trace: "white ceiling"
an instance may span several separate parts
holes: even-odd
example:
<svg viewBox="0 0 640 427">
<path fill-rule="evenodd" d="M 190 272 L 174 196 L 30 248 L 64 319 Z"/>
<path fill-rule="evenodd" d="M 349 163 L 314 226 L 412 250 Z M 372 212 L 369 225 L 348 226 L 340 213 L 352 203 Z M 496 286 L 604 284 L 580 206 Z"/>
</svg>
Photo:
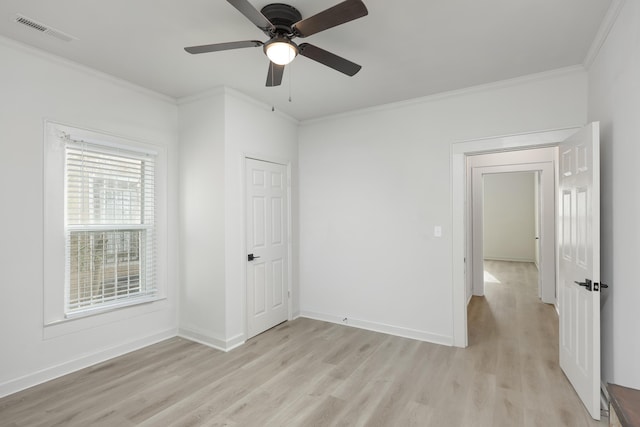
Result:
<svg viewBox="0 0 640 427">
<path fill-rule="evenodd" d="M 190 56 L 182 48 L 186 46 L 252 39 L 266 40 L 265 35 L 225 0 L 1 0 L 0 5 L 0 34 L 175 98 L 193 95 L 223 84 L 271 105 L 301 120 L 443 92 L 583 63 L 612 0 L 401 0 L 364 0 L 370 15 L 303 39 L 364 66 L 356 76 L 349 77 L 303 57 L 298 58 L 286 69 L 282 87 L 265 88 L 268 60 L 259 47 Z M 17 13 L 78 38 L 70 42 L 64 42 L 15 23 Z M 288 0 L 305 18 L 336 4 L 340 0 Z M 249 0 L 258 9 L 273 1 Z"/>
</svg>

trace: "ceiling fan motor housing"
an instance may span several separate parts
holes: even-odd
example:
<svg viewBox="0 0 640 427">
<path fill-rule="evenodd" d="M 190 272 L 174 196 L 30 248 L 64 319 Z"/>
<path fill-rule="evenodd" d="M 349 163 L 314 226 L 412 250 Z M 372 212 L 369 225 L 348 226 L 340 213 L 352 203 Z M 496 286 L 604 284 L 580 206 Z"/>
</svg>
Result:
<svg viewBox="0 0 640 427">
<path fill-rule="evenodd" d="M 281 3 L 273 3 L 265 6 L 261 9 L 261 13 L 273 24 L 276 29 L 276 34 L 291 37 L 293 34 L 292 25 L 302 20 L 302 15 L 295 7 Z"/>
</svg>

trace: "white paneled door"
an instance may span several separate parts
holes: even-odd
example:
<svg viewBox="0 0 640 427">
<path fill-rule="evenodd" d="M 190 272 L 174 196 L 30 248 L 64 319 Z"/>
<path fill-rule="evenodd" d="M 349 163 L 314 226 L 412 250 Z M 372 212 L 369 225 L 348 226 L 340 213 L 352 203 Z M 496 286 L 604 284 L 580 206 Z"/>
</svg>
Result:
<svg viewBox="0 0 640 427">
<path fill-rule="evenodd" d="M 288 188 L 287 169 L 284 165 L 246 158 L 246 183 L 247 275 L 247 338 L 250 338 L 288 319 L 289 313 L 288 295 L 289 291 L 288 276 L 288 253 L 289 227 L 287 194 Z"/>
<path fill-rule="evenodd" d="M 593 418 L 600 420 L 600 241 L 599 142 L 599 123 L 590 124 L 559 145 L 559 261 L 560 365 Z"/>
</svg>

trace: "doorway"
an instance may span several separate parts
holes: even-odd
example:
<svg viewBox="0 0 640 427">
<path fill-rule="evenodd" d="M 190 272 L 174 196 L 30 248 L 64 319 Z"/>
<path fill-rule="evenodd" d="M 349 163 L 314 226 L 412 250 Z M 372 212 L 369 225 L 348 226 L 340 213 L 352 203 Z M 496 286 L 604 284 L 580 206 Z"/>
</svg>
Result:
<svg viewBox="0 0 640 427">
<path fill-rule="evenodd" d="M 537 241 L 540 237 L 538 233 L 539 228 L 537 223 L 541 218 L 537 213 L 539 190 L 538 182 L 540 173 L 536 171 L 527 171 L 523 172 L 509 172 L 483 175 L 483 246 L 484 260 L 523 262 L 530 262 L 539 267 L 539 257 Z"/>
<path fill-rule="evenodd" d="M 525 173 L 539 174 L 540 178 L 538 206 L 540 213 L 538 217 L 539 222 L 538 235 L 533 235 L 534 224 L 533 206 L 531 206 L 531 234 L 529 243 L 532 250 L 535 246 L 535 238 L 538 237 L 540 251 L 539 266 L 538 294 L 543 303 L 556 304 L 555 235 L 555 162 L 557 154 L 555 147 L 547 147 L 496 153 L 467 156 L 467 174 L 470 178 L 467 189 L 470 221 L 469 225 L 467 259 L 472 270 L 467 279 L 467 297 L 484 294 L 483 267 L 485 256 L 484 220 L 485 202 L 484 180 L 510 173 L 512 177 Z M 512 194 L 501 209 L 510 210 L 513 203 L 524 203 L 519 194 Z M 513 185 L 514 178 L 508 180 L 507 188 Z M 519 233 L 518 228 L 513 228 L 511 234 Z M 535 190 L 532 180 L 530 191 L 532 194 Z M 519 223 L 521 218 L 513 219 Z M 514 236 L 505 236 L 506 240 Z"/>
<path fill-rule="evenodd" d="M 522 172 L 508 172 L 487 174 L 483 176 L 483 210 L 483 289 L 486 296 L 486 287 L 495 284 L 518 287 L 531 283 L 527 295 L 532 294 L 532 301 L 541 301 L 543 284 L 539 272 L 542 267 L 540 262 L 539 247 L 536 243 L 540 240 L 540 228 L 537 223 L 542 219 L 538 213 L 540 190 L 538 182 L 542 175 L 537 171 L 526 171 Z M 509 266 L 515 273 L 506 283 L 498 278 Z"/>
<path fill-rule="evenodd" d="M 467 157 L 476 154 L 512 150 L 519 150 L 552 146 L 564 140 L 576 132 L 580 128 L 568 128 L 556 130 L 467 141 L 452 144 L 451 150 L 452 216 L 452 236 L 453 320 L 453 345 L 460 347 L 468 347 L 467 314 L 467 303 L 469 299 L 467 292 L 467 276 L 471 274 L 472 269 L 467 259 L 470 252 L 466 245 L 470 240 L 466 231 L 472 228 L 469 223 L 471 219 L 468 213 L 469 204 L 467 198 L 467 189 L 471 178 L 467 175 Z"/>
<path fill-rule="evenodd" d="M 259 334 L 289 319 L 290 315 L 290 260 L 290 219 L 288 167 L 283 164 L 250 158 L 245 159 L 246 226 L 246 297 L 247 339 Z"/>
</svg>

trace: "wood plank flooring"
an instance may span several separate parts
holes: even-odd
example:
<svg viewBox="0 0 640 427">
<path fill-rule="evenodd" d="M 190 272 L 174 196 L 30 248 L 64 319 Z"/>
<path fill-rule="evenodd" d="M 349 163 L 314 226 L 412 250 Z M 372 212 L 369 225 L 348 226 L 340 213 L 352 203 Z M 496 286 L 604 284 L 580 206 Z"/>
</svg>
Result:
<svg viewBox="0 0 640 427">
<path fill-rule="evenodd" d="M 465 349 L 446 347 L 303 318 L 283 324 L 256 337 L 232 352 L 224 353 L 181 338 L 174 338 L 9 396 L 0 400 L 0 426 L 356 426 L 580 426 L 603 425 L 592 421 L 558 366 L 558 325 L 554 308 L 539 302 L 536 295 L 536 269 L 530 263 L 487 262 L 486 268 L 495 279 L 486 283 L 486 297 L 474 297 L 469 307 L 469 347 Z"/>
</svg>

